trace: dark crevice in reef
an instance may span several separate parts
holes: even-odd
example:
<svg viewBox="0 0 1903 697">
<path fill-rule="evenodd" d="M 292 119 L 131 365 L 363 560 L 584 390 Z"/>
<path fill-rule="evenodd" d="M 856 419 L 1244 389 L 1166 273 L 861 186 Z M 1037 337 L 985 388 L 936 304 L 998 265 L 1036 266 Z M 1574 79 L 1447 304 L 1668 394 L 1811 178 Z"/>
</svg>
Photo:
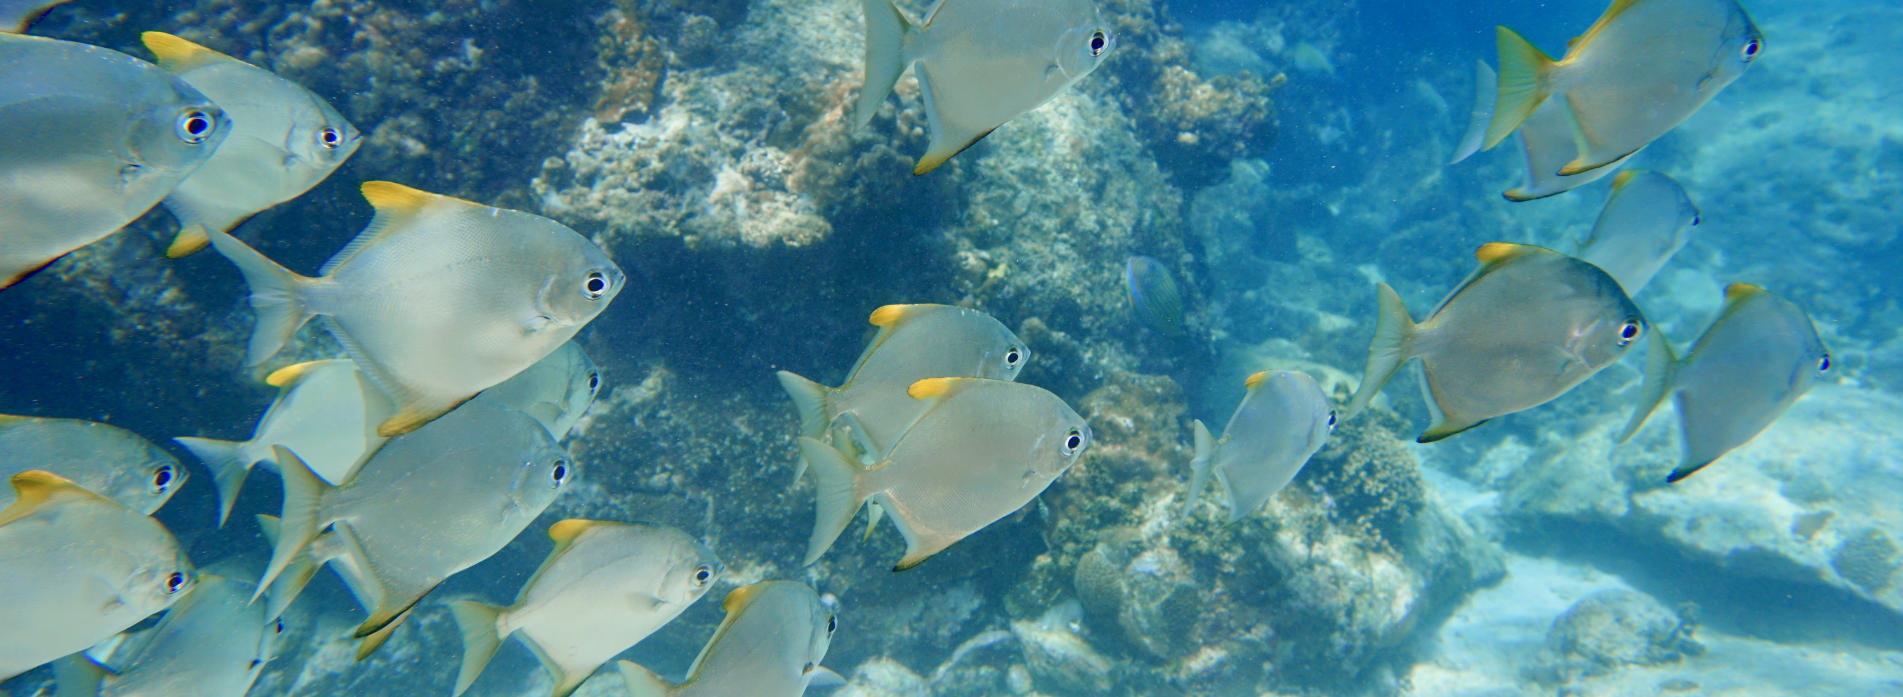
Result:
<svg viewBox="0 0 1903 697">
<path fill-rule="evenodd" d="M 1817 583 L 1802 583 L 1759 576 L 1744 576 L 1704 558 L 1687 555 L 1671 547 L 1597 524 L 1550 521 L 1512 531 L 1506 545 L 1515 552 L 1556 558 L 1593 567 L 1620 577 L 1627 583 L 1669 605 L 1694 604 L 1698 623 L 1721 631 L 1784 642 L 1825 643 L 1845 641 L 1889 651 L 1903 650 L 1903 618 L 1888 608 L 1844 590 Z"/>
</svg>

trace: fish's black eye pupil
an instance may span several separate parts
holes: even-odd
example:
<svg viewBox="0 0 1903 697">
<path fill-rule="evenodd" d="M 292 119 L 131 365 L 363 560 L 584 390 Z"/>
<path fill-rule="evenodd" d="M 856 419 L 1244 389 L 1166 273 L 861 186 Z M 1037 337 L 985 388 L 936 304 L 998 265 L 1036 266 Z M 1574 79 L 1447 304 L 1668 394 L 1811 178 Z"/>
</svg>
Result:
<svg viewBox="0 0 1903 697">
<path fill-rule="evenodd" d="M 704 584 L 710 580 L 712 575 L 711 569 L 706 566 L 700 566 L 697 570 L 694 576 L 696 584 Z"/>
<path fill-rule="evenodd" d="M 1827 371 L 1830 367 L 1831 363 L 1829 355 L 1827 353 L 1819 359 L 1818 369 L 1820 372 Z"/>
<path fill-rule="evenodd" d="M 1701 216 L 1695 214 L 1690 224 L 1693 226 L 1698 226 L 1701 222 Z"/>
<path fill-rule="evenodd" d="M 591 391 L 599 388 L 599 378 L 598 373 L 590 373 L 588 379 L 588 386 Z"/>
<path fill-rule="evenodd" d="M 829 616 L 826 628 L 829 635 L 836 631 L 836 618 Z"/>
<path fill-rule="evenodd" d="M 1006 353 L 1005 360 L 1007 366 L 1014 366 L 1018 364 L 1021 359 L 1021 353 L 1016 349 L 1011 349 Z"/>
<path fill-rule="evenodd" d="M 1744 58 L 1748 59 L 1754 57 L 1761 47 L 1761 42 L 1756 39 L 1752 39 L 1743 47 L 1742 54 Z"/>
<path fill-rule="evenodd" d="M 162 490 L 172 481 L 173 477 L 172 469 L 168 466 L 163 466 L 156 471 L 153 481 L 154 486 Z"/>
<path fill-rule="evenodd" d="M 1067 452 L 1074 452 L 1081 448 L 1083 443 L 1081 435 L 1078 431 L 1072 430 L 1068 435 L 1064 442 L 1064 447 Z"/>
<path fill-rule="evenodd" d="M 1337 424 L 1338 419 L 1338 415 L 1336 411 L 1332 410 L 1328 414 L 1327 425 L 1331 428 Z"/>
<path fill-rule="evenodd" d="M 1103 32 L 1099 31 L 1092 34 L 1089 45 L 1092 55 L 1095 56 L 1101 55 L 1106 46 L 1107 42 L 1106 36 Z"/>
<path fill-rule="evenodd" d="M 336 147 L 341 141 L 341 135 L 334 129 L 327 128 L 322 131 L 320 138 L 322 143 L 327 147 Z"/>
<path fill-rule="evenodd" d="M 559 485 L 565 481 L 569 473 L 568 463 L 565 461 L 558 460 L 553 467 L 551 474 L 553 482 Z"/>
<path fill-rule="evenodd" d="M 604 294 L 607 289 L 607 284 L 605 276 L 598 272 L 591 272 L 588 276 L 584 284 L 585 293 L 591 298 L 597 298 Z"/>
<path fill-rule="evenodd" d="M 185 584 L 185 576 L 179 572 L 174 572 L 167 578 L 166 587 L 168 592 L 175 593 L 179 591 Z"/>
</svg>

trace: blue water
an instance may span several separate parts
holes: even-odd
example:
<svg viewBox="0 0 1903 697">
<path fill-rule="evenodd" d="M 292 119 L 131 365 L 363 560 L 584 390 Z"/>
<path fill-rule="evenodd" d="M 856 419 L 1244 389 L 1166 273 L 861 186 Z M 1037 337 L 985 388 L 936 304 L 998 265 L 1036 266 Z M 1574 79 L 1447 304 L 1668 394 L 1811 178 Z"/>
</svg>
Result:
<svg viewBox="0 0 1903 697">
<path fill-rule="evenodd" d="M 1662 482 L 1677 454 L 1676 416 L 1662 411 L 1631 445 L 1610 442 L 1637 399 L 1640 357 L 1631 357 L 1557 400 L 1436 444 L 1412 443 L 1429 418 L 1409 370 L 1394 379 L 1378 409 L 1343 427 L 1292 486 L 1243 522 L 1225 526 L 1215 492 L 1184 518 L 1193 418 L 1219 432 L 1249 373 L 1273 367 L 1311 371 L 1339 404 L 1360 378 L 1373 329 L 1375 280 L 1393 285 L 1417 320 L 1471 270 L 1476 246 L 1502 240 L 1564 249 L 1593 225 L 1607 182 L 1528 204 L 1499 198 L 1521 175 L 1512 145 L 1444 166 L 1470 110 L 1472 61 L 1494 61 L 1493 24 L 1508 25 L 1554 56 L 1605 9 L 1598 3 L 1164 2 L 1161 28 L 1143 3 L 1104 3 L 1105 13 L 1141 28 L 1100 71 L 923 178 L 908 172 L 924 141 L 916 91 L 906 85 L 866 132 L 844 136 L 836 108 L 859 89 L 859 3 L 737 2 L 343 2 L 291 7 L 245 0 L 151 3 L 73 0 L 31 30 L 141 55 L 138 31 L 169 30 L 281 72 L 328 99 L 366 134 L 360 153 L 309 194 L 255 216 L 235 233 L 290 268 L 310 274 L 369 220 L 356 185 L 377 178 L 552 217 L 603 244 L 630 279 L 615 303 L 577 337 L 606 375 L 600 398 L 569 446 L 585 478 L 495 557 L 448 580 L 376 655 L 353 663 L 348 632 L 364 614 L 333 574 L 322 572 L 287 616 L 287 642 L 250 694 L 448 694 L 463 648 L 443 601 L 465 595 L 505 604 L 549 551 L 546 526 L 569 516 L 670 523 L 704 538 L 730 570 L 711 594 L 623 657 L 680 680 L 722 617 L 719 598 L 745 582 L 791 578 L 837 597 L 841 627 L 823 663 L 852 680 L 835 695 L 1168 695 L 1903 694 L 1903 542 L 1903 451 L 1891 435 L 1903 417 L 1896 202 L 1903 193 L 1903 67 L 1892 51 L 1903 12 L 1871 3 L 1749 4 L 1767 52 L 1744 76 L 1631 163 L 1676 177 L 1702 211 L 1700 230 L 1635 302 L 1682 351 L 1714 318 L 1726 283 L 1755 282 L 1806 308 L 1837 363 L 1824 383 L 1754 443 L 1673 489 Z M 962 303 L 998 316 L 1034 353 L 1019 381 L 1049 388 L 1091 422 L 1098 441 L 1040 499 L 907 572 L 889 571 L 903 545 L 887 524 L 864 540 L 856 522 L 816 566 L 800 566 L 814 489 L 793 479 L 797 419 L 772 370 L 838 385 L 871 335 L 867 312 L 904 302 Z M 274 393 L 239 365 L 251 318 L 242 278 L 215 253 L 163 259 L 175 222 L 159 210 L 0 295 L 1 413 L 96 419 L 134 430 L 198 466 L 167 438 L 246 436 Z M 1275 77 L 1273 139 L 1173 161 L 1170 130 L 1142 112 L 1156 45 L 1176 44 L 1158 60 L 1208 78 L 1237 70 Z M 199 565 L 258 570 L 269 555 L 251 516 L 280 510 L 277 479 L 255 473 L 222 530 L 209 475 L 203 469 L 158 515 Z M 1178 274 L 1190 337 L 1162 336 L 1129 311 L 1120 271 L 1129 255 L 1159 257 Z M 1665 630 L 1577 628 L 1577 601 L 1609 589 L 1650 597 Z M 529 650 L 508 643 L 470 695 L 544 694 L 548 685 Z M 52 677 L 42 669 L 0 685 L 0 694 L 31 694 Z M 311 327 L 297 357 L 335 355 L 335 341 Z M 577 694 L 623 694 L 608 669 Z M 825 230 L 768 222 L 777 205 Z M 1613 649 L 1558 648 L 1576 630 Z M 587 144 L 625 127 L 643 135 L 628 144 Z M 606 102 L 633 107 L 602 122 Z"/>
</svg>

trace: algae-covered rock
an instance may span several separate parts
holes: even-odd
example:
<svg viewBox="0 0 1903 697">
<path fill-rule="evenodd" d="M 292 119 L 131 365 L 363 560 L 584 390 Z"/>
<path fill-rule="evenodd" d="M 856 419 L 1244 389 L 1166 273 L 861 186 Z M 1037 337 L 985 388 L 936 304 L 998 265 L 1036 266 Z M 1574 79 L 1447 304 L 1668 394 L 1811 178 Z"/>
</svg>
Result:
<svg viewBox="0 0 1903 697">
<path fill-rule="evenodd" d="M 1616 589 L 1598 592 L 1581 600 L 1556 619 L 1547 636 L 1546 650 L 1549 661 L 1545 669 L 1561 683 L 1617 671 L 1629 666 L 1647 666 L 1676 661 L 1685 655 L 1702 653 L 1703 649 L 1691 636 L 1693 625 L 1648 595 L 1633 591 Z"/>
</svg>

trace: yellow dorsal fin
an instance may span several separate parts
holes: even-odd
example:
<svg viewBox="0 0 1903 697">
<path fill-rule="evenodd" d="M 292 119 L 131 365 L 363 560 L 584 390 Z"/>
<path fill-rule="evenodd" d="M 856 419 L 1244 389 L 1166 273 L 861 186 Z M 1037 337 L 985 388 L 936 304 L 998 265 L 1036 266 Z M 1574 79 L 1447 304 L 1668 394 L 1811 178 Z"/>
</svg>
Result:
<svg viewBox="0 0 1903 697">
<path fill-rule="evenodd" d="M 1524 254 L 1529 248 L 1525 245 L 1502 242 L 1491 242 L 1483 245 L 1477 249 L 1475 255 L 1478 260 L 1484 264 L 1490 264 L 1502 261 Z"/>
<path fill-rule="evenodd" d="M 1615 190 L 1621 189 L 1628 184 L 1631 179 L 1643 170 L 1631 169 L 1627 169 L 1618 173 L 1613 179 L 1611 188 Z"/>
<path fill-rule="evenodd" d="M 1246 389 L 1254 389 L 1264 380 L 1268 377 L 1270 371 L 1259 371 L 1247 377 L 1244 382 Z"/>
<path fill-rule="evenodd" d="M 550 526 L 548 536 L 560 547 L 565 547 L 585 531 L 600 524 L 598 521 L 583 519 L 564 519 Z"/>
<path fill-rule="evenodd" d="M 170 72 L 175 73 L 222 59 L 237 60 L 224 54 L 171 34 L 149 30 L 141 35 L 142 42 L 155 56 L 160 66 Z"/>
<path fill-rule="evenodd" d="M 423 208 L 431 201 L 438 198 L 449 198 L 392 182 L 379 180 L 364 182 L 360 187 L 360 191 L 367 201 L 380 213 L 412 214 Z"/>
<path fill-rule="evenodd" d="M 907 394 L 915 399 L 924 400 L 942 396 L 950 392 L 959 384 L 973 378 L 961 378 L 941 377 L 921 379 L 911 384 L 907 390 Z"/>
<path fill-rule="evenodd" d="M 1766 292 L 1762 287 L 1748 283 L 1739 282 L 1728 285 L 1725 291 L 1725 301 L 1728 305 Z"/>
<path fill-rule="evenodd" d="M 761 584 L 756 583 L 733 590 L 724 598 L 721 605 L 723 612 L 732 615 L 751 602 L 754 595 L 756 595 Z"/>
<path fill-rule="evenodd" d="M 332 364 L 336 361 L 346 359 L 326 359 L 293 364 L 279 369 L 267 375 L 264 380 L 267 385 L 279 388 L 284 388 L 304 380 L 319 368 Z"/>
<path fill-rule="evenodd" d="M 890 304 L 874 309 L 869 318 L 869 323 L 875 326 L 884 327 L 889 327 L 895 324 L 913 308 L 918 306 L 914 304 Z"/>
<path fill-rule="evenodd" d="M 30 470 L 14 474 L 9 481 L 15 492 L 15 501 L 4 509 L 0 509 L 0 525 L 26 516 L 51 501 L 59 499 L 81 499 L 110 501 L 79 486 L 68 479 L 44 470 Z"/>
</svg>

